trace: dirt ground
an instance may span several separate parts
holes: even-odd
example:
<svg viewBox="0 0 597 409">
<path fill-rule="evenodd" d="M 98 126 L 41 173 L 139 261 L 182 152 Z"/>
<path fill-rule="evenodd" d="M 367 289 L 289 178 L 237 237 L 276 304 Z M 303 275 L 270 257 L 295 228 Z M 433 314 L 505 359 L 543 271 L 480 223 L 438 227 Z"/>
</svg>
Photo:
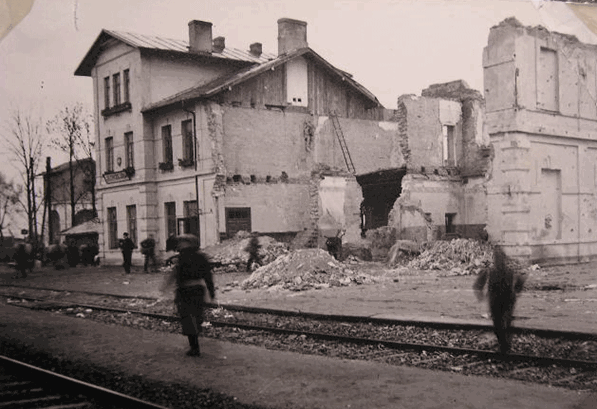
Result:
<svg viewBox="0 0 597 409">
<path fill-rule="evenodd" d="M 184 343 L 179 336 L 148 333 L 139 338 L 135 330 L 115 328 L 121 338 L 128 334 L 125 343 L 115 341 L 107 332 L 100 345 L 94 333 L 96 324 L 51 316 L 63 325 L 73 324 L 67 343 L 56 324 L 34 317 L 25 320 L 14 311 L 14 320 L 21 320 L 20 328 L 8 325 L 13 338 L 51 349 L 55 353 L 92 360 L 101 365 L 111 363 L 130 373 L 153 377 L 167 374 L 183 381 L 208 385 L 252 402 L 285 403 L 294 402 L 292 407 L 348 407 L 345 402 L 352 402 L 352 408 L 369 400 L 358 398 L 374 392 L 376 407 L 402 407 L 425 408 L 452 407 L 456 408 L 515 407 L 592 408 L 594 397 L 579 396 L 572 392 L 515 382 L 470 377 L 360 363 L 338 361 L 231 345 L 205 339 L 206 353 L 203 362 L 207 371 L 200 372 L 183 357 Z M 479 321 L 488 323 L 485 306 L 476 301 L 471 288 L 475 276 L 442 277 L 442 271 L 401 271 L 389 269 L 380 263 L 350 264 L 351 269 L 377 277 L 376 283 L 296 291 L 270 289 L 242 290 L 239 284 L 249 273 L 216 274 L 217 298 L 221 303 L 248 305 L 322 313 L 455 321 Z M 551 267 L 532 271 L 517 306 L 515 325 L 597 332 L 597 263 Z M 124 275 L 121 267 L 77 268 L 56 271 L 51 268 L 36 269 L 27 279 L 11 279 L 13 272 L 5 266 L 0 266 L 0 283 L 137 296 L 171 297 L 160 292 L 164 273 L 143 274 L 141 266 L 135 266 L 131 275 Z M 168 345 L 176 345 L 177 358 L 164 369 L 164 357 L 171 359 Z M 213 381 L 232 377 L 238 381 L 233 384 Z M 487 396 L 495 396 L 494 406 L 487 406 Z M 143 348 L 135 347 L 135 342 L 143 342 Z M 38 339 L 30 335 L 41 334 Z"/>
</svg>

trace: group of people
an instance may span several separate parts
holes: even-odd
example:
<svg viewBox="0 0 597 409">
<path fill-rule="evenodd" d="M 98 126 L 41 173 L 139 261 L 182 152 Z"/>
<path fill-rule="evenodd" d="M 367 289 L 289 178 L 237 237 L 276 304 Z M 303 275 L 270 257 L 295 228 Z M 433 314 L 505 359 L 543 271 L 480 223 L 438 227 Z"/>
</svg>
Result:
<svg viewBox="0 0 597 409">
<path fill-rule="evenodd" d="M 119 240 L 119 247 L 121 250 L 123 258 L 123 266 L 126 274 L 130 274 L 132 263 L 132 255 L 136 246 L 132 239 L 130 238 L 128 232 L 123 232 L 123 238 Z M 144 272 L 149 274 L 150 261 L 154 269 L 156 267 L 155 248 L 156 243 L 151 233 L 146 240 L 141 241 L 141 252 L 144 257 Z"/>
</svg>

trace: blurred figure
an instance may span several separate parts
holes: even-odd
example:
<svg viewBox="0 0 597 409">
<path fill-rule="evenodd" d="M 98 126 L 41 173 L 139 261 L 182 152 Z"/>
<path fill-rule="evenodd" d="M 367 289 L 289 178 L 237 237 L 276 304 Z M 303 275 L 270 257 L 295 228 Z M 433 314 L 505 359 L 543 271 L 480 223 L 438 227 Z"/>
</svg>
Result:
<svg viewBox="0 0 597 409">
<path fill-rule="evenodd" d="M 93 244 L 82 244 L 79 248 L 81 263 L 85 266 L 92 265 L 90 266 L 96 265 L 95 258 L 99 253 L 99 249 L 97 245 Z"/>
<path fill-rule="evenodd" d="M 495 333 L 497 337 L 501 352 L 505 354 L 509 352 L 511 347 L 511 338 L 510 329 L 513 316 L 514 307 L 516 302 L 518 293 L 522 291 L 526 277 L 512 269 L 508 264 L 508 258 L 505 254 L 500 246 L 494 246 L 493 265 L 485 269 L 480 273 L 473 286 L 477 298 L 480 302 L 487 296 Z M 482 291 L 487 285 L 487 295 Z"/>
<path fill-rule="evenodd" d="M 249 258 L 247 262 L 247 272 L 254 271 L 253 266 L 255 263 L 258 267 L 262 266 L 262 258 L 259 252 L 261 245 L 259 242 L 258 234 L 254 232 L 251 235 L 250 241 L 245 249 L 245 251 L 249 253 Z"/>
<path fill-rule="evenodd" d="M 123 257 L 123 266 L 126 274 L 130 274 L 131 270 L 132 262 L 132 256 L 133 250 L 135 246 L 133 242 L 129 237 L 128 233 L 124 231 L 123 235 L 123 239 L 120 239 L 119 246 L 121 249 Z"/>
<path fill-rule="evenodd" d="M 67 243 L 67 248 L 66 252 L 67 262 L 70 267 L 76 267 L 76 266 L 79 262 L 79 250 L 76 245 L 74 240 L 69 240 Z"/>
<path fill-rule="evenodd" d="M 168 276 L 162 289 L 164 291 L 176 282 L 175 302 L 182 325 L 182 334 L 187 336 L 190 348 L 186 355 L 193 356 L 200 356 L 200 350 L 198 336 L 202 331 L 203 314 L 206 295 L 207 292 L 213 301 L 215 297 L 215 289 L 210 264 L 206 256 L 199 251 L 198 240 L 194 235 L 186 234 L 177 237 L 176 249 L 179 254 L 178 260 L 173 269 L 172 273 Z"/>
<path fill-rule="evenodd" d="M 62 269 L 65 267 L 63 262 L 65 258 L 66 254 L 66 247 L 62 244 L 50 244 L 46 249 L 46 258 L 53 266 L 57 270 Z"/>
<path fill-rule="evenodd" d="M 20 272 L 20 277 L 25 278 L 27 277 L 27 269 L 31 274 L 35 261 L 33 251 L 33 246 L 27 242 L 19 243 L 14 246 L 14 257 L 15 267 L 18 273 L 12 278 L 19 278 L 19 274 Z"/>
<path fill-rule="evenodd" d="M 155 251 L 155 241 L 152 234 L 149 234 L 148 238 L 144 240 L 140 243 L 141 247 L 141 251 L 144 256 L 144 272 L 148 274 L 148 268 L 150 259 L 152 263 L 154 270 L 156 266 Z"/>
</svg>

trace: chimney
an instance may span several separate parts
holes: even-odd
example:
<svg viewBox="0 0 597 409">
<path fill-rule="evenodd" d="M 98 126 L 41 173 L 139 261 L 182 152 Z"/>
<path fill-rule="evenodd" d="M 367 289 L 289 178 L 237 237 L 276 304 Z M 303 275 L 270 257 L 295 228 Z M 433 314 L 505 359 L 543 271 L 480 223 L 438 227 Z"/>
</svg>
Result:
<svg viewBox="0 0 597 409">
<path fill-rule="evenodd" d="M 250 54 L 251 54 L 256 57 L 260 57 L 262 53 L 262 43 L 257 42 L 255 43 L 250 44 Z"/>
<path fill-rule="evenodd" d="M 308 47 L 307 40 L 306 29 L 307 23 L 302 21 L 285 18 L 278 19 L 278 56 L 293 50 L 301 48 Z"/>
<path fill-rule="evenodd" d="M 212 23 L 196 20 L 189 21 L 189 51 L 192 53 L 212 53 Z"/>
<path fill-rule="evenodd" d="M 219 53 L 222 53 L 225 48 L 225 37 L 224 37 L 218 36 L 220 37 L 216 37 L 213 41 L 213 48 L 212 46 L 213 52 Z"/>
</svg>

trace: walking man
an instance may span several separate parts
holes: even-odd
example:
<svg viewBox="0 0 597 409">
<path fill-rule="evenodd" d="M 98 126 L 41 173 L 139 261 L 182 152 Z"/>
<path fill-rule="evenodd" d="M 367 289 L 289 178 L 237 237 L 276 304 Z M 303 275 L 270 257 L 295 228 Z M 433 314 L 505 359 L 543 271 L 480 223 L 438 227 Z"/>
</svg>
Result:
<svg viewBox="0 0 597 409">
<path fill-rule="evenodd" d="M 123 238 L 119 242 L 119 246 L 121 249 L 123 257 L 123 266 L 126 274 L 130 274 L 131 270 L 132 260 L 132 256 L 133 250 L 135 246 L 133 242 L 129 237 L 128 233 L 124 231 Z"/>
<path fill-rule="evenodd" d="M 149 234 L 148 238 L 144 240 L 140 243 L 141 245 L 141 251 L 144 256 L 144 273 L 148 273 L 149 262 L 151 259 L 154 270 L 156 266 L 155 251 L 155 241 L 153 238 L 153 234 Z"/>
<path fill-rule="evenodd" d="M 215 296 L 215 290 L 210 263 L 205 255 L 199 251 L 198 238 L 188 233 L 177 237 L 176 249 L 179 253 L 179 257 L 171 275 L 167 279 L 162 289 L 163 292 L 175 282 L 176 283 L 175 302 L 182 325 L 182 334 L 187 336 L 190 348 L 186 355 L 193 356 L 200 356 L 200 350 L 198 336 L 202 331 L 203 313 L 206 294 L 209 293 L 212 303 Z"/>
<path fill-rule="evenodd" d="M 507 263 L 507 257 L 500 246 L 494 247 L 493 266 L 482 271 L 475 282 L 473 288 L 479 301 L 482 301 L 485 297 L 483 290 L 487 285 L 487 295 L 490 310 L 494 326 L 494 330 L 497 337 L 501 352 L 505 354 L 510 351 L 511 345 L 511 338 L 510 329 L 513 318 L 514 307 L 516 302 L 518 293 L 522 291 L 526 277 L 514 270 Z"/>
</svg>

